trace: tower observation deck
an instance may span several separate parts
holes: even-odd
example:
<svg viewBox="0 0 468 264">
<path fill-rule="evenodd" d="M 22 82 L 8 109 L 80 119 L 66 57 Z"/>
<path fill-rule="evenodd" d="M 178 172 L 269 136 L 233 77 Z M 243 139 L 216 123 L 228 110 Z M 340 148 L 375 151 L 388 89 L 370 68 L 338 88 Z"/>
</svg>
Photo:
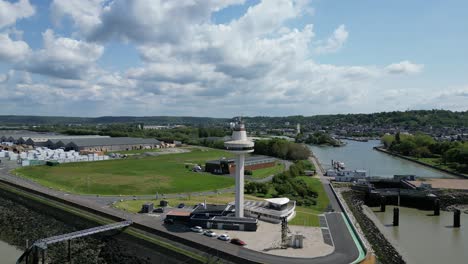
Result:
<svg viewBox="0 0 468 264">
<path fill-rule="evenodd" d="M 224 143 L 226 150 L 236 155 L 236 164 L 235 179 L 236 183 L 235 190 L 235 213 L 236 217 L 244 217 L 244 172 L 245 154 L 250 153 L 254 151 L 254 142 L 248 140 L 244 124 L 240 119 L 234 127 L 232 136 L 232 140 Z"/>
</svg>

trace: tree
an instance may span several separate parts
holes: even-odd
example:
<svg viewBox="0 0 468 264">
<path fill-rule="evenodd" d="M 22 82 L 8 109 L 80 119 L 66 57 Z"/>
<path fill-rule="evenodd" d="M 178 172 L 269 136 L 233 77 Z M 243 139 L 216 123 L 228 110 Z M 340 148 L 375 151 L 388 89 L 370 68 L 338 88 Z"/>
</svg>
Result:
<svg viewBox="0 0 468 264">
<path fill-rule="evenodd" d="M 395 140 L 398 145 L 401 141 L 400 134 L 399 130 L 395 135 Z"/>
</svg>

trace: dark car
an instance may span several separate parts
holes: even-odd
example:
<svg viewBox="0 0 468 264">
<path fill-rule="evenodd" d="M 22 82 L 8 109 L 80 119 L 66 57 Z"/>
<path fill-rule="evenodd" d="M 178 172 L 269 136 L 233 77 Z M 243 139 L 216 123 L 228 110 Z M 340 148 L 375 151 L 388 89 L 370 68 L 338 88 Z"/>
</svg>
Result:
<svg viewBox="0 0 468 264">
<path fill-rule="evenodd" d="M 178 208 L 184 208 L 185 206 L 185 204 L 184 203 L 180 203 L 178 206 Z"/>
<path fill-rule="evenodd" d="M 243 241 L 237 238 L 233 238 L 232 240 L 231 238 L 231 243 L 237 245 L 241 246 L 245 246 L 248 244 Z"/>
<path fill-rule="evenodd" d="M 173 225 L 174 224 L 174 220 L 172 219 L 167 219 L 167 217 L 164 221 L 164 224 Z"/>
<path fill-rule="evenodd" d="M 157 208 L 152 211 L 155 213 L 163 213 L 164 211 L 164 209 L 162 208 Z"/>
</svg>

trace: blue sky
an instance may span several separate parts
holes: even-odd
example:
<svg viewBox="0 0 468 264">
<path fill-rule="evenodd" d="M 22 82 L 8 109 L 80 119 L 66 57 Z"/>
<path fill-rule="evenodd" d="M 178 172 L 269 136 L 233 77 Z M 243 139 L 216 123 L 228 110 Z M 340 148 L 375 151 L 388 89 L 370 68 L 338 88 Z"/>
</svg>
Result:
<svg viewBox="0 0 468 264">
<path fill-rule="evenodd" d="M 274 115 L 348 113 L 441 108 L 460 111 L 468 110 L 468 20 L 466 16 L 468 2 L 460 0 L 437 1 L 433 0 L 393 1 L 358 0 L 353 1 L 323 0 L 224 0 L 175 1 L 71 0 L 37 1 L 19 0 L 0 0 L 0 65 L 0 103 L 5 106 L 0 114 L 31 114 L 77 116 L 122 115 L 193 115 L 197 116 Z"/>
</svg>

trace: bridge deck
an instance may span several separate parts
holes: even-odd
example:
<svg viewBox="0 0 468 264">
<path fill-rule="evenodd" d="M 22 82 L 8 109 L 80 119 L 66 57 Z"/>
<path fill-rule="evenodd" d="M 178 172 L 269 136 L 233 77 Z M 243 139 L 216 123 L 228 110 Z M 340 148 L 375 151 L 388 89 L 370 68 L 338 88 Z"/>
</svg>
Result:
<svg viewBox="0 0 468 264">
<path fill-rule="evenodd" d="M 78 231 L 66 234 L 51 237 L 39 240 L 34 243 L 37 246 L 41 248 L 46 249 L 48 245 L 77 238 L 86 236 L 115 229 L 123 228 L 132 224 L 132 221 L 124 221 L 120 222 L 111 224 Z"/>
</svg>

